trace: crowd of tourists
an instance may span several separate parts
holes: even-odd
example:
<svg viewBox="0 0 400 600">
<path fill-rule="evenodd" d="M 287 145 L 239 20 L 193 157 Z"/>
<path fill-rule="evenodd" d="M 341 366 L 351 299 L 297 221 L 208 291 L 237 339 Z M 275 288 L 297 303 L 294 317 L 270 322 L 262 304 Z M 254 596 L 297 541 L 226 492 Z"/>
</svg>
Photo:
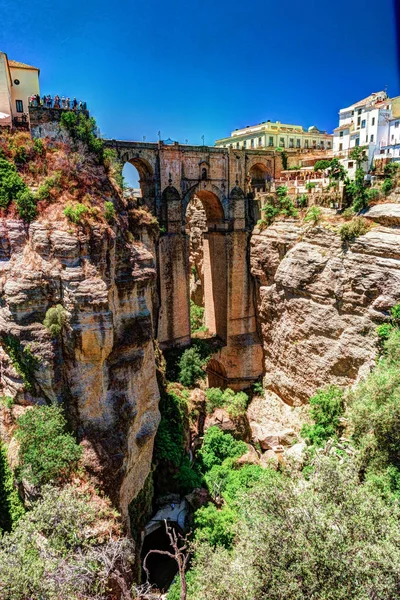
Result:
<svg viewBox="0 0 400 600">
<path fill-rule="evenodd" d="M 80 100 L 79 101 L 75 98 L 71 99 L 72 98 L 56 95 L 55 94 L 54 98 L 50 95 L 46 95 L 42 97 L 38 94 L 29 97 L 29 106 L 34 107 L 38 106 L 48 108 L 62 109 L 79 111 L 82 110 L 87 110 L 87 103 Z"/>
</svg>

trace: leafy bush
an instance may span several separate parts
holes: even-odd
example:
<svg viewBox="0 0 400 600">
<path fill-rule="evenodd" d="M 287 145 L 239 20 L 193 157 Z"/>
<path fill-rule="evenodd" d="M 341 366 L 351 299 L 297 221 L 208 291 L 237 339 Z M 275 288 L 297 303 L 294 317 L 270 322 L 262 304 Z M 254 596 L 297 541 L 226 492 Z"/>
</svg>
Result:
<svg viewBox="0 0 400 600">
<path fill-rule="evenodd" d="M 371 188 L 367 190 L 368 201 L 370 202 L 377 199 L 380 195 L 380 191 L 376 188 Z"/>
<path fill-rule="evenodd" d="M 36 138 L 33 143 L 33 145 L 34 151 L 37 155 L 42 156 L 45 154 L 45 146 L 43 140 L 39 138 Z"/>
<path fill-rule="evenodd" d="M 116 214 L 115 208 L 113 203 L 110 201 L 106 201 L 105 204 L 105 219 L 110 223 L 114 221 Z"/>
<path fill-rule="evenodd" d="M 96 136 L 97 127 L 95 119 L 92 117 L 88 117 L 83 113 L 68 112 L 62 114 L 60 122 L 61 127 L 67 130 L 71 138 L 75 143 L 79 141 L 85 144 L 90 151 L 94 153 L 101 162 L 104 160 L 104 146 L 103 141 Z"/>
<path fill-rule="evenodd" d="M 61 171 L 57 171 L 53 176 L 47 178 L 38 188 L 36 196 L 37 200 L 47 200 L 51 198 L 51 192 L 53 189 L 60 190 L 61 188 L 61 179 L 62 175 Z"/>
<path fill-rule="evenodd" d="M 47 310 L 43 325 L 49 330 L 50 334 L 54 337 L 58 337 L 61 335 L 62 329 L 66 322 L 67 317 L 67 313 L 63 306 L 59 304 L 55 305 L 57 306 L 51 307 Z"/>
<path fill-rule="evenodd" d="M 394 186 L 393 181 L 392 179 L 388 178 L 386 178 L 383 182 L 381 188 L 382 190 L 385 194 L 392 190 Z"/>
<path fill-rule="evenodd" d="M 341 216 L 346 219 L 350 219 L 354 217 L 355 216 L 355 212 L 353 207 L 351 206 L 352 207 L 348 207 L 342 212 Z"/>
<path fill-rule="evenodd" d="M 204 314 L 205 310 L 204 307 L 196 305 L 191 299 L 190 301 L 190 324 L 192 333 L 205 329 L 204 326 Z"/>
<path fill-rule="evenodd" d="M 390 162 L 385 165 L 384 170 L 384 175 L 389 178 L 393 178 L 396 174 L 397 173 L 400 166 L 399 163 L 395 162 Z"/>
<path fill-rule="evenodd" d="M 7 454 L 7 449 L 4 444 L 0 444 L 0 531 L 10 531 L 25 512 L 24 507 L 14 483 L 14 475 L 8 463 Z"/>
<path fill-rule="evenodd" d="M 303 208 L 307 207 L 308 203 L 308 199 L 306 194 L 302 194 L 297 200 L 297 201 L 299 208 Z"/>
<path fill-rule="evenodd" d="M 196 543 L 196 552 L 192 565 L 197 584 L 190 600 L 266 600 L 303 600 L 314 598 L 336 600 L 363 600 L 376 597 L 385 600 L 392 600 L 398 596 L 400 553 L 399 509 L 396 503 L 388 504 L 368 485 L 359 485 L 356 470 L 350 460 L 341 465 L 334 459 L 321 458 L 310 481 L 298 480 L 295 476 L 273 480 L 267 485 L 263 482 L 243 492 L 237 502 L 240 508 L 233 549 L 228 550 L 222 546 L 213 547 L 206 541 Z"/>
<path fill-rule="evenodd" d="M 82 451 L 70 433 L 65 432 L 66 424 L 61 408 L 54 406 L 36 406 L 18 418 L 15 436 L 20 443 L 19 456 L 20 461 L 19 474 L 20 478 L 25 479 L 34 485 L 42 485 L 49 482 L 66 480 L 77 467 Z"/>
<path fill-rule="evenodd" d="M 315 225 L 319 223 L 321 219 L 321 216 L 322 212 L 320 208 L 316 206 L 313 206 L 308 209 L 306 216 L 304 217 L 304 221 L 313 223 Z"/>
<path fill-rule="evenodd" d="M 331 160 L 327 159 L 317 160 L 314 166 L 314 171 L 324 171 L 329 168 L 331 164 Z"/>
<path fill-rule="evenodd" d="M 20 210 L 24 211 L 24 207 L 29 203 L 27 194 L 30 194 L 29 190 L 17 171 L 15 165 L 3 158 L 0 158 L 0 208 L 7 208 L 11 201 L 15 200 L 16 202 L 20 201 Z"/>
<path fill-rule="evenodd" d="M 310 191 L 316 187 L 316 183 L 314 182 L 307 182 L 305 186 L 308 191 Z"/>
<path fill-rule="evenodd" d="M 14 400 L 11 396 L 5 395 L 4 396 L 0 396 L 0 404 L 4 406 L 9 409 L 14 405 Z"/>
<path fill-rule="evenodd" d="M 132 543 L 128 539 L 105 533 L 113 526 L 111 509 L 102 509 L 103 515 L 99 515 L 94 505 L 89 502 L 89 497 L 71 486 L 59 489 L 46 486 L 43 490 L 42 498 L 35 503 L 32 509 L 19 520 L 13 532 L 5 534 L 0 541 L 0 597 L 4 600 L 44 599 L 48 600 L 73 599 L 95 600 L 109 596 L 110 584 L 115 576 L 117 582 L 130 569 L 134 559 Z M 99 531 L 107 534 L 100 537 Z M 109 513 L 110 522 L 105 521 Z"/>
<path fill-rule="evenodd" d="M 236 418 L 244 414 L 246 410 L 248 402 L 248 396 L 243 392 L 238 392 L 236 393 L 232 390 L 228 388 L 223 391 L 219 388 L 210 388 L 206 390 L 207 403 L 206 401 L 206 409 L 208 413 L 212 413 L 217 408 L 224 408 L 228 413 L 231 418 Z"/>
<path fill-rule="evenodd" d="M 205 434 L 202 448 L 199 451 L 199 460 L 204 470 L 209 470 L 216 465 L 221 465 L 226 458 L 238 458 L 247 452 L 247 447 L 244 442 L 235 440 L 231 434 L 223 433 L 218 427 L 214 426 L 208 429 Z"/>
<path fill-rule="evenodd" d="M 376 328 L 376 330 L 377 334 L 381 341 L 382 342 L 386 341 L 389 337 L 393 329 L 393 325 L 389 323 L 384 323 L 380 325 Z"/>
<path fill-rule="evenodd" d="M 351 221 L 342 225 L 339 230 L 339 233 L 343 241 L 351 241 L 360 236 L 363 235 L 369 231 L 370 227 L 369 223 L 362 217 L 354 217 Z"/>
<path fill-rule="evenodd" d="M 28 188 L 18 194 L 15 200 L 17 211 L 21 218 L 28 222 L 34 220 L 37 214 L 36 201 L 34 196 Z"/>
<path fill-rule="evenodd" d="M 82 219 L 88 212 L 88 208 L 84 205 L 80 203 L 76 203 L 75 205 L 67 205 L 63 212 L 64 215 L 72 222 L 76 224 L 81 223 Z"/>
<path fill-rule="evenodd" d="M 35 379 L 35 371 L 38 366 L 38 362 L 32 353 L 29 345 L 23 346 L 18 338 L 10 334 L 2 337 L 2 344 L 11 361 L 14 368 L 18 374 L 22 377 L 25 387 L 28 391 L 32 391 L 34 389 Z"/>
<path fill-rule="evenodd" d="M 208 541 L 211 547 L 222 546 L 226 548 L 231 548 L 234 537 L 234 529 L 237 519 L 236 514 L 232 509 L 227 506 L 222 507 L 222 509 L 217 509 L 214 504 L 210 503 L 195 512 L 194 520 L 196 529 L 196 539 L 199 541 Z"/>
<path fill-rule="evenodd" d="M 201 354 L 196 347 L 191 347 L 184 351 L 179 361 L 179 380 L 184 386 L 189 387 L 193 386 L 200 380 L 205 379 L 206 375 L 205 367 L 207 363 L 207 359 L 202 358 Z"/>
<path fill-rule="evenodd" d="M 327 440 L 331 438 L 336 438 L 340 433 L 342 429 L 340 420 L 344 413 L 343 391 L 333 385 L 318 391 L 309 401 L 311 407 L 310 414 L 314 421 L 314 425 L 304 425 L 301 431 L 301 435 L 306 438 L 309 444 L 319 446 L 324 445 Z"/>
</svg>

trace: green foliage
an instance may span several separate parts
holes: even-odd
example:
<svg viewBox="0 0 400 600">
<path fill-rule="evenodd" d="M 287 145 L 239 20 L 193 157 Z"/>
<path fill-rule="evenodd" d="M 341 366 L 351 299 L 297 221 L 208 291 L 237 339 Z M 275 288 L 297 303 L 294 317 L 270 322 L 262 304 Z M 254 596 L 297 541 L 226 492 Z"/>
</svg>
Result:
<svg viewBox="0 0 400 600">
<path fill-rule="evenodd" d="M 13 473 L 9 465 L 7 457 L 7 449 L 5 445 L 0 443 L 0 531 L 10 531 L 25 512 L 22 501 L 15 486 L 14 477 Z"/>
<path fill-rule="evenodd" d="M 186 387 L 192 387 L 200 380 L 205 379 L 206 375 L 205 367 L 208 361 L 202 357 L 199 351 L 196 347 L 191 347 L 184 351 L 179 361 L 179 381 Z"/>
<path fill-rule="evenodd" d="M 219 510 L 214 504 L 210 503 L 196 511 L 194 519 L 196 530 L 196 539 L 199 541 L 207 541 L 214 548 L 217 546 L 222 546 L 227 548 L 231 548 L 233 544 L 235 524 L 237 520 L 235 511 L 225 505 Z"/>
<path fill-rule="evenodd" d="M 161 415 L 161 419 L 155 439 L 154 458 L 158 461 L 169 463 L 176 467 L 180 467 L 184 452 L 184 427 L 183 425 L 186 407 L 182 397 L 175 392 L 171 390 L 161 394 L 159 408 Z"/>
<path fill-rule="evenodd" d="M 351 241 L 360 236 L 363 235 L 369 231 L 370 227 L 369 223 L 362 217 L 354 217 L 351 221 L 342 225 L 339 230 L 339 233 L 343 241 Z"/>
<path fill-rule="evenodd" d="M 262 219 L 260 224 L 262 225 L 266 224 L 267 226 L 271 225 L 274 220 L 279 214 L 279 208 L 274 206 L 272 203 L 268 202 L 262 207 L 263 217 L 263 219 Z"/>
<path fill-rule="evenodd" d="M 302 194 L 297 200 L 297 201 L 299 208 L 303 208 L 307 207 L 308 203 L 308 199 L 306 194 Z"/>
<path fill-rule="evenodd" d="M 354 465 L 348 460 L 340 464 L 337 460 L 324 457 L 319 460 L 317 467 L 309 481 L 294 476 L 274 479 L 267 485 L 263 482 L 245 491 L 238 499 L 239 509 L 233 548 L 227 549 L 218 545 L 214 548 L 205 541 L 196 545 L 196 553 L 192 565 L 198 591 L 192 593 L 191 600 L 283 600 L 307 600 L 311 598 L 331 600 L 363 600 L 376 597 L 382 600 L 392 600 L 398 596 L 400 561 L 399 507 L 394 503 L 388 505 L 370 485 L 360 485 Z"/>
<path fill-rule="evenodd" d="M 33 145 L 34 151 L 37 155 L 42 156 L 45 154 L 45 146 L 43 140 L 39 138 L 36 138 L 33 143 Z"/>
<path fill-rule="evenodd" d="M 277 152 L 279 150 L 281 155 L 282 165 L 283 170 L 287 170 L 288 168 L 288 155 L 286 151 L 279 148 L 277 148 Z"/>
<path fill-rule="evenodd" d="M 205 434 L 203 445 L 198 454 L 203 470 L 209 470 L 216 465 L 221 465 L 226 458 L 237 458 L 247 452 L 247 447 L 244 442 L 235 440 L 231 434 L 223 433 L 218 427 L 214 426 L 209 428 Z"/>
<path fill-rule="evenodd" d="M 390 311 L 391 315 L 392 322 L 398 326 L 399 324 L 400 326 L 400 303 L 398 303 L 392 307 Z"/>
<path fill-rule="evenodd" d="M 261 382 L 256 382 L 253 386 L 253 391 L 255 394 L 262 395 L 264 394 L 264 390 L 263 386 Z"/>
<path fill-rule="evenodd" d="M 393 325 L 389 323 L 384 323 L 380 325 L 376 328 L 376 330 L 377 334 L 380 339 L 381 343 L 387 340 L 389 337 L 393 329 Z"/>
<path fill-rule="evenodd" d="M 207 413 L 212 413 L 217 408 L 224 408 L 232 419 L 242 416 L 246 410 L 248 402 L 248 396 L 243 392 L 238 392 L 236 393 L 232 390 L 228 388 L 223 391 L 219 388 L 208 388 L 206 391 L 206 395 L 207 399 L 206 406 Z"/>
<path fill-rule="evenodd" d="M 346 195 L 351 199 L 354 212 L 357 212 L 367 207 L 371 198 L 370 190 L 367 189 L 364 180 L 365 174 L 363 168 L 357 168 L 354 181 L 350 182 L 346 184 Z"/>
<path fill-rule="evenodd" d="M 0 158 L 0 208 L 7 208 L 11 201 L 15 201 L 19 215 L 25 220 L 30 221 L 36 216 L 36 203 L 32 194 L 18 173 L 15 166 L 7 160 Z"/>
<path fill-rule="evenodd" d="M 400 329 L 393 327 L 384 343 L 384 355 L 370 374 L 350 395 L 349 402 L 348 417 L 351 423 L 352 437 L 358 448 L 358 461 L 360 469 L 364 473 L 382 474 L 390 467 L 400 472 L 400 368 Z M 396 488 L 396 493 L 400 496 L 400 488 Z M 398 478 L 391 478 L 396 483 Z"/>
<path fill-rule="evenodd" d="M 2 337 L 2 342 L 4 349 L 8 355 L 17 373 L 22 377 L 25 387 L 28 391 L 32 391 L 34 389 L 35 381 L 35 371 L 38 366 L 38 361 L 34 356 L 29 345 L 23 346 L 18 338 L 10 334 Z"/>
<path fill-rule="evenodd" d="M 386 194 L 394 188 L 393 180 L 389 178 L 386 178 L 383 182 L 381 187 L 382 191 Z"/>
<path fill-rule="evenodd" d="M 399 163 L 395 162 L 390 162 L 385 165 L 384 170 L 384 175 L 389 178 L 393 178 L 397 173 L 400 167 Z"/>
<path fill-rule="evenodd" d="M 335 438 L 339 435 L 342 429 L 340 420 L 344 413 L 344 408 L 343 391 L 333 385 L 319 391 L 309 400 L 311 406 L 310 415 L 314 421 L 314 425 L 304 425 L 301 431 L 301 435 L 306 438 L 309 444 L 317 446 L 323 446 L 328 439 Z"/>
<path fill-rule="evenodd" d="M 124 187 L 124 178 L 122 174 L 123 165 L 119 159 L 117 154 L 115 150 L 108 148 L 104 148 L 103 153 L 103 162 L 105 166 L 111 173 L 114 179 L 121 191 L 122 191 Z"/>
<path fill-rule="evenodd" d="M 310 222 L 314 225 L 317 225 L 320 221 L 322 212 L 320 208 L 316 206 L 311 206 L 308 210 L 304 219 L 305 222 Z"/>
<path fill-rule="evenodd" d="M 152 504 L 154 493 L 153 473 L 151 471 L 148 475 L 142 488 L 128 506 L 130 531 L 135 541 L 137 541 L 146 524 L 151 517 L 152 511 Z"/>
<path fill-rule="evenodd" d="M 75 205 L 70 205 L 72 204 L 67 205 L 63 212 L 64 215 L 72 222 L 76 224 L 80 224 L 83 218 L 88 212 L 88 208 L 84 205 L 80 203 L 76 203 Z"/>
<path fill-rule="evenodd" d="M 87 147 L 89 151 L 93 152 L 101 163 L 104 159 L 104 146 L 103 141 L 96 136 L 97 125 L 95 119 L 92 117 L 88 117 L 83 113 L 79 113 L 67 111 L 62 114 L 60 122 L 61 127 L 67 130 L 74 143 L 80 142 L 84 143 Z"/>
<path fill-rule="evenodd" d="M 107 222 L 112 223 L 115 219 L 116 213 L 115 208 L 113 202 L 109 201 L 106 201 L 104 207 L 105 205 L 105 211 L 104 215 Z"/>
<path fill-rule="evenodd" d="M 345 180 L 347 176 L 347 172 L 346 170 L 337 158 L 333 158 L 330 162 L 329 171 L 329 178 L 336 182 Z"/>
<path fill-rule="evenodd" d="M 14 404 L 14 400 L 11 396 L 3 395 L 5 396 L 0 396 L 0 404 L 1 404 L 7 408 L 10 409 Z"/>
<path fill-rule="evenodd" d="M 51 198 L 51 194 L 52 190 L 61 190 L 61 184 L 62 172 L 58 170 L 53 176 L 47 177 L 45 181 L 40 185 L 37 191 L 36 196 L 37 200 L 48 200 Z"/>
<path fill-rule="evenodd" d="M 25 190 L 17 195 L 15 202 L 18 213 L 21 218 L 28 222 L 34 220 L 37 214 L 36 201 L 34 196 L 29 189 L 25 189 Z"/>
<path fill-rule="evenodd" d="M 356 161 L 357 169 L 360 169 L 362 164 L 368 160 L 368 158 L 365 152 L 366 148 L 367 147 L 357 146 L 359 147 L 355 147 L 350 151 L 349 156 L 349 158 L 355 161 Z"/>
<path fill-rule="evenodd" d="M 5 534 L 0 541 L 0 597 L 4 600 L 42 600 L 78 599 L 93 600 L 109 597 L 109 582 L 116 576 L 129 571 L 134 558 L 132 544 L 125 538 L 118 538 L 107 534 L 100 538 L 98 531 L 99 513 L 86 496 L 70 486 L 59 489 L 46 486 L 43 490 L 42 497 L 18 522 L 13 532 Z"/>
<path fill-rule="evenodd" d="M 355 212 L 353 207 L 351 206 L 352 207 L 348 207 L 342 212 L 341 216 L 346 219 L 350 219 L 354 217 L 355 216 Z"/>
<path fill-rule="evenodd" d="M 25 479 L 34 485 L 42 485 L 49 482 L 60 481 L 65 481 L 76 468 L 82 453 L 82 449 L 70 434 L 65 431 L 66 423 L 61 408 L 54 406 L 35 406 L 20 417 L 17 422 L 18 426 L 15 433 L 15 437 L 20 442 L 19 457 L 20 461 L 19 474 L 20 479 Z"/>
<path fill-rule="evenodd" d="M 376 188 L 369 188 L 367 191 L 368 201 L 370 202 L 377 199 L 380 195 L 380 191 Z"/>
<path fill-rule="evenodd" d="M 308 192 L 309 191 L 310 191 L 316 187 L 316 182 L 309 182 L 311 181 L 307 182 L 305 186 Z"/>
<path fill-rule="evenodd" d="M 331 165 L 331 160 L 327 159 L 317 160 L 314 166 L 314 171 L 324 171 L 328 169 Z"/>
<path fill-rule="evenodd" d="M 278 198 L 282 198 L 286 196 L 288 191 L 288 190 L 287 186 L 281 185 L 277 187 L 276 192 Z"/>
<path fill-rule="evenodd" d="M 190 493 L 194 489 L 202 486 L 203 482 L 203 478 L 201 474 L 198 470 L 196 466 L 191 464 L 188 455 L 185 454 L 182 458 L 180 466 L 178 471 L 174 477 L 178 487 L 179 492 L 184 495 Z"/>
<path fill-rule="evenodd" d="M 53 337 L 59 337 L 66 322 L 67 318 L 67 313 L 63 306 L 59 304 L 55 306 L 51 307 L 47 310 L 43 324 L 49 331 Z"/>
<path fill-rule="evenodd" d="M 191 299 L 190 301 L 190 318 L 191 332 L 194 333 L 200 331 L 204 328 L 204 314 L 205 310 L 204 307 L 199 306 L 195 304 Z"/>
</svg>

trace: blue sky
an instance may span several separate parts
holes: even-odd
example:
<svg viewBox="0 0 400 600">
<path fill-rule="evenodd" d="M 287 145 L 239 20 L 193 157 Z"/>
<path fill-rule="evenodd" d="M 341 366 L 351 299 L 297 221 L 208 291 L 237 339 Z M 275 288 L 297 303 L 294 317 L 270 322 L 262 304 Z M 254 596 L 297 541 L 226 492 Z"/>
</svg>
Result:
<svg viewBox="0 0 400 600">
<path fill-rule="evenodd" d="M 311 0 L 255 0 L 251 2 L 232 0 L 140 0 L 90 0 L 72 1 L 43 0 L 39 2 L 0 0 L 0 49 L 10 57 L 40 67 L 41 93 L 57 93 L 86 100 L 104 135 L 111 138 L 156 141 L 159 129 L 163 140 L 169 137 L 184 143 L 200 144 L 202 134 L 211 146 L 217 138 L 226 136 L 233 129 L 269 119 L 309 126 L 314 124 L 331 132 L 337 124 L 338 109 L 387 86 L 389 95 L 400 95 L 396 50 L 394 0 L 339 0 L 330 3 Z"/>
</svg>

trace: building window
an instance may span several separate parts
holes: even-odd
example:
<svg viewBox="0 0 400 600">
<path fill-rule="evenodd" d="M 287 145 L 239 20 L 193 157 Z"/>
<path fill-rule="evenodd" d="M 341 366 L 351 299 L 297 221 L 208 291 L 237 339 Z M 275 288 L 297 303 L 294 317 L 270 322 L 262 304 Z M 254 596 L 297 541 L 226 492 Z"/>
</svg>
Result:
<svg viewBox="0 0 400 600">
<path fill-rule="evenodd" d="M 374 140 L 374 136 L 372 133 L 370 136 L 370 142 L 373 142 Z"/>
<path fill-rule="evenodd" d="M 332 147 L 331 146 L 331 142 L 329 140 L 327 143 L 328 148 Z"/>
<path fill-rule="evenodd" d="M 365 128 L 366 126 L 366 120 L 364 120 L 366 119 L 362 120 L 361 124 L 361 128 Z"/>
<path fill-rule="evenodd" d="M 342 151 L 343 149 L 343 145 L 341 142 L 339 145 L 339 151 Z"/>
<path fill-rule="evenodd" d="M 342 137 L 343 137 L 344 133 L 345 132 L 341 131 L 340 132 L 339 136 Z"/>
<path fill-rule="evenodd" d="M 291 138 L 289 140 L 289 146 L 290 148 L 294 148 L 294 140 L 295 139 Z"/>
<path fill-rule="evenodd" d="M 271 135 L 269 138 L 269 146 L 273 146 L 274 145 L 273 142 L 273 138 Z"/>
<path fill-rule="evenodd" d="M 374 126 L 375 124 L 375 117 L 373 117 L 371 122 L 371 126 Z"/>
<path fill-rule="evenodd" d="M 309 146 L 309 141 L 307 140 L 305 140 L 304 145 L 304 146 L 307 150 Z"/>
<path fill-rule="evenodd" d="M 244 140 L 243 143 L 243 148 L 246 148 L 247 146 L 247 140 Z"/>
<path fill-rule="evenodd" d="M 399 126 L 399 121 L 396 121 L 395 124 L 395 128 L 398 128 Z"/>
<path fill-rule="evenodd" d="M 324 149 L 324 142 L 322 139 L 320 143 L 321 144 L 321 148 Z"/>
<path fill-rule="evenodd" d="M 233 149 L 233 144 L 231 144 L 230 143 L 229 148 Z"/>
<path fill-rule="evenodd" d="M 359 127 L 361 123 L 361 117 L 358 117 L 357 120 L 357 126 Z"/>
<path fill-rule="evenodd" d="M 240 146 L 238 141 L 236 144 L 236 149 L 239 149 Z"/>
<path fill-rule="evenodd" d="M 315 150 L 316 146 L 316 140 L 313 140 L 312 144 L 313 142 L 313 147 Z"/>
<path fill-rule="evenodd" d="M 262 146 L 262 139 L 260 136 L 258 139 L 258 145 L 261 146 Z"/>
<path fill-rule="evenodd" d="M 353 162 L 351 161 L 348 162 L 348 167 L 349 169 L 353 168 Z"/>
<path fill-rule="evenodd" d="M 23 113 L 23 101 L 21 100 L 16 100 L 16 111 L 19 113 Z"/>
<path fill-rule="evenodd" d="M 284 138 L 280 138 L 280 145 L 281 147 L 285 147 L 285 145 Z"/>
<path fill-rule="evenodd" d="M 395 140 L 394 139 L 394 134 L 392 134 L 391 137 L 391 141 Z"/>
<path fill-rule="evenodd" d="M 360 144 L 360 138 L 356 138 L 355 141 L 355 146 L 359 146 Z"/>
<path fill-rule="evenodd" d="M 359 116 L 362 112 L 362 109 L 358 109 L 357 113 L 358 113 Z"/>
<path fill-rule="evenodd" d="M 296 148 L 300 148 L 300 139 L 297 139 L 296 142 Z"/>
<path fill-rule="evenodd" d="M 254 148 L 254 138 L 252 138 L 251 141 L 251 148 Z"/>
</svg>

